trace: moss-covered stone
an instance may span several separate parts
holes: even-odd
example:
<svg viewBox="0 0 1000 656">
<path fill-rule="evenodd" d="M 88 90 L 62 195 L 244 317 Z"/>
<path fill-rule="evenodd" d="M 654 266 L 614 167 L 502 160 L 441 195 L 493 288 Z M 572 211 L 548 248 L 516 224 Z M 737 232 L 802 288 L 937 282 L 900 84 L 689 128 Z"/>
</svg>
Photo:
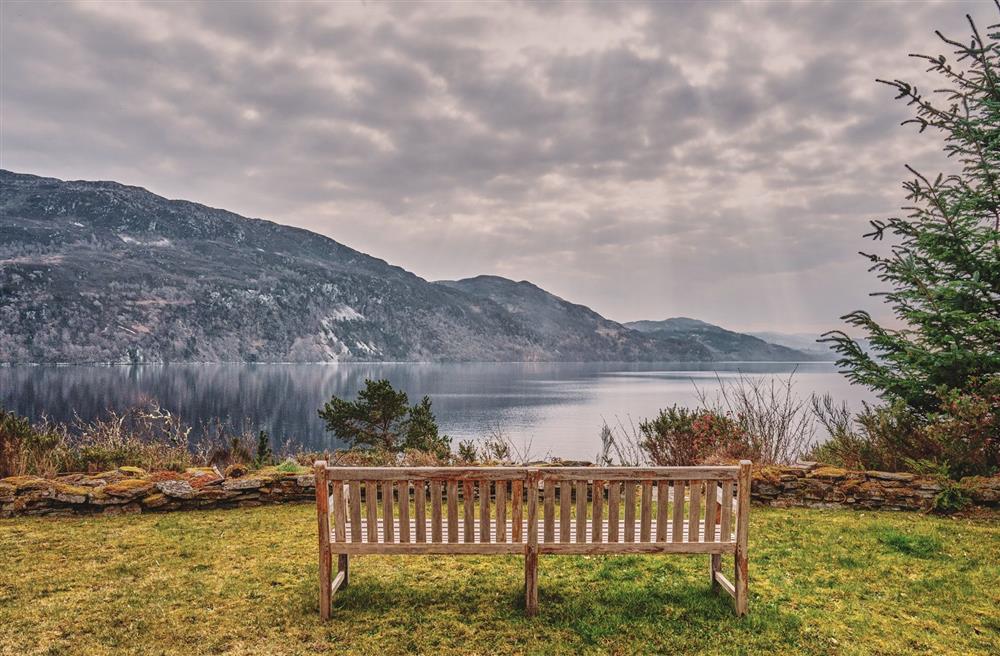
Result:
<svg viewBox="0 0 1000 656">
<path fill-rule="evenodd" d="M 142 468 L 133 466 L 123 466 L 118 468 L 118 472 L 133 478 L 146 478 L 148 475 L 147 471 Z"/>
<path fill-rule="evenodd" d="M 129 478 L 108 484 L 102 488 L 105 493 L 112 496 L 128 497 L 133 498 L 141 496 L 147 493 L 153 489 L 155 484 L 149 480 Z"/>
</svg>

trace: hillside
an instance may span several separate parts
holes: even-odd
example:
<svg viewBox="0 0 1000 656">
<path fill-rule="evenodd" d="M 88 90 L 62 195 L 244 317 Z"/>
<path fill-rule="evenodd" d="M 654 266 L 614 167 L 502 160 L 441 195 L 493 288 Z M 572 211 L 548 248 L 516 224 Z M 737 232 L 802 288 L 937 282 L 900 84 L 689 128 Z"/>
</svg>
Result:
<svg viewBox="0 0 1000 656">
<path fill-rule="evenodd" d="M 784 346 L 771 343 L 754 336 L 727 330 L 718 326 L 694 319 L 681 317 L 657 321 L 645 320 L 625 323 L 626 327 L 664 340 L 680 335 L 696 341 L 709 352 L 709 360 L 752 361 L 799 361 L 820 359 L 816 353 L 807 353 Z"/>
<path fill-rule="evenodd" d="M 185 201 L 169 200 L 142 189 L 111 182 L 63 181 L 0 170 L 0 362 L 86 362 L 421 361 L 684 361 L 716 359 L 696 333 L 646 334 L 606 319 L 584 306 L 572 304 L 529 284 L 489 276 L 436 284 L 318 234 Z"/>
</svg>

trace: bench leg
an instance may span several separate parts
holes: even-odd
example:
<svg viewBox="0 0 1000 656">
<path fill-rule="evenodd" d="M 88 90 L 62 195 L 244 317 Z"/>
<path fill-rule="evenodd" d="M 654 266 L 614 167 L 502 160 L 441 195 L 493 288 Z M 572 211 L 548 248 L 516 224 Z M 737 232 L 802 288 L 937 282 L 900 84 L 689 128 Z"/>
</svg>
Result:
<svg viewBox="0 0 1000 656">
<path fill-rule="evenodd" d="M 538 559 L 538 550 L 537 546 L 528 546 L 525 551 L 525 595 L 526 613 L 529 617 L 537 615 L 538 609 L 538 577 L 537 573 Z"/>
<path fill-rule="evenodd" d="M 343 580 L 338 589 L 346 588 L 349 583 L 349 569 L 348 554 L 340 554 L 338 557 L 338 573 L 343 573 Z"/>
<path fill-rule="evenodd" d="M 716 578 L 716 572 L 721 571 L 721 554 L 710 554 L 709 568 L 710 582 L 711 587 L 714 591 L 719 587 Z"/>
<path fill-rule="evenodd" d="M 746 550 L 738 548 L 735 554 L 734 588 L 735 608 L 737 616 L 743 616 L 747 614 L 748 608 L 748 562 Z"/>
<path fill-rule="evenodd" d="M 332 589 L 332 556 L 328 548 L 320 548 L 319 579 L 320 589 L 319 602 L 321 619 L 325 621 L 330 619 L 331 613 Z"/>
</svg>

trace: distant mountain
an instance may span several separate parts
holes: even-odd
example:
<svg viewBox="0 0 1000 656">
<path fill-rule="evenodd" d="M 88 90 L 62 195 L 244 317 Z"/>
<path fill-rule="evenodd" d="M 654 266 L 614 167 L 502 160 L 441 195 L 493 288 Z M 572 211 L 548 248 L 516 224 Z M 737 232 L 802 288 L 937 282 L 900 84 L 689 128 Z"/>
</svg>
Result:
<svg viewBox="0 0 1000 656">
<path fill-rule="evenodd" d="M 784 333 L 769 331 L 747 333 L 772 343 L 792 348 L 825 360 L 834 360 L 839 357 L 837 353 L 831 349 L 829 344 L 816 342 L 821 336 L 810 333 Z M 855 339 L 864 351 L 871 352 L 869 340 L 862 338 Z"/>
<path fill-rule="evenodd" d="M 769 342 L 754 336 L 727 330 L 718 326 L 694 319 L 683 317 L 676 317 L 663 320 L 644 320 L 624 323 L 626 327 L 662 339 L 667 339 L 676 335 L 682 335 L 694 339 L 710 352 L 711 360 L 804 361 L 820 359 L 815 353 L 809 353 L 782 345 Z"/>
<path fill-rule="evenodd" d="M 110 182 L 63 181 L 0 170 L 0 363 L 44 362 L 397 361 L 687 361 L 719 359 L 699 331 L 654 334 L 633 330 L 531 285 L 490 276 L 434 283 L 318 234 L 188 202 L 164 199 L 141 188 Z M 736 358 L 753 360 L 753 350 Z"/>
</svg>

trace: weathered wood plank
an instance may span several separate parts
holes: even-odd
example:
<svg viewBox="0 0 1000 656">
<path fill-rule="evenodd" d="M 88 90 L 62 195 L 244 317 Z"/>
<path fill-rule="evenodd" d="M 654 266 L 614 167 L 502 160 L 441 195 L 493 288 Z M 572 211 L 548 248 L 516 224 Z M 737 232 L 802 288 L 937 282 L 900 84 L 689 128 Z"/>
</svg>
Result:
<svg viewBox="0 0 1000 656">
<path fill-rule="evenodd" d="M 594 480 L 592 490 L 592 520 L 591 543 L 600 543 L 603 539 L 603 514 L 604 492 L 604 481 L 598 480 Z"/>
<path fill-rule="evenodd" d="M 328 485 L 326 477 L 326 462 L 318 461 L 314 466 L 318 529 L 319 555 L 319 581 L 320 591 L 319 600 L 321 619 L 325 620 L 329 619 L 332 611 L 331 607 L 332 595 L 331 581 L 332 573 L 332 553 L 330 545 L 330 535 L 328 497 Z"/>
<path fill-rule="evenodd" d="M 624 533 L 624 541 L 630 543 L 635 542 L 635 514 L 636 510 L 635 503 L 635 484 L 632 480 L 624 483 L 625 494 Z"/>
<path fill-rule="evenodd" d="M 463 499 L 463 534 L 464 542 L 471 543 L 475 541 L 474 495 L 475 487 L 474 483 L 469 480 L 462 481 Z"/>
<path fill-rule="evenodd" d="M 334 542 L 339 543 L 347 542 L 346 520 L 346 508 L 344 496 L 344 483 L 336 480 L 332 482 L 332 493 L 331 497 L 333 506 L 334 528 Z"/>
<path fill-rule="evenodd" d="M 538 539 L 537 513 L 538 501 L 538 482 L 537 475 L 533 474 L 529 474 L 526 485 L 527 489 L 527 531 L 526 542 L 532 546 L 537 545 Z"/>
<path fill-rule="evenodd" d="M 523 541 L 522 529 L 523 527 L 523 498 L 524 494 L 523 485 L 523 481 L 516 480 L 511 483 L 511 503 L 512 527 L 511 542 L 519 543 Z"/>
<path fill-rule="evenodd" d="M 480 542 L 486 543 L 490 542 L 491 533 L 490 522 L 490 498 L 491 496 L 490 481 L 484 480 L 479 482 L 479 503 L 480 514 L 479 518 L 480 538 Z"/>
<path fill-rule="evenodd" d="M 694 467 L 660 467 L 642 468 L 620 467 L 546 467 L 538 468 L 543 481 L 551 480 L 555 482 L 599 479 L 624 481 L 633 480 L 703 480 L 707 479 L 724 480 L 735 480 L 740 468 L 733 466 L 696 466 Z"/>
<path fill-rule="evenodd" d="M 502 543 L 507 542 L 506 503 L 506 495 L 507 481 L 497 481 L 495 484 L 495 514 L 496 522 L 495 537 L 497 542 Z"/>
<path fill-rule="evenodd" d="M 366 515 L 367 523 L 367 538 L 369 543 L 374 543 L 377 539 L 377 533 L 378 523 L 377 519 L 378 513 L 377 505 L 378 485 L 375 481 L 365 480 L 365 487 Z"/>
<path fill-rule="evenodd" d="M 733 483 L 729 481 L 725 481 L 722 485 L 721 499 L 720 542 L 732 542 L 732 521 Z"/>
<path fill-rule="evenodd" d="M 410 485 L 409 481 L 402 480 L 397 482 L 398 499 L 399 509 L 399 523 L 400 527 L 399 534 L 399 543 L 410 543 L 409 503 L 410 489 Z"/>
<path fill-rule="evenodd" d="M 450 480 L 446 482 L 447 500 L 448 536 L 448 543 L 458 543 L 458 481 L 454 480 Z"/>
<path fill-rule="evenodd" d="M 700 537 L 698 529 L 701 512 L 701 499 L 702 481 L 692 481 L 691 485 L 688 524 L 689 525 L 688 538 L 688 542 L 700 542 Z"/>
<path fill-rule="evenodd" d="M 550 481 L 545 481 L 543 490 L 544 510 L 544 542 L 550 543 L 555 541 L 554 524 L 555 511 L 554 510 L 555 486 L 554 482 Z"/>
<path fill-rule="evenodd" d="M 586 531 L 587 525 L 587 501 L 588 485 L 587 481 L 577 481 L 576 486 L 576 511 L 575 534 L 575 542 L 579 543 L 583 543 L 587 542 L 587 535 Z"/>
<path fill-rule="evenodd" d="M 441 480 L 430 480 L 431 507 L 431 543 L 443 543 L 442 528 L 442 505 Z"/>
<path fill-rule="evenodd" d="M 640 542 L 649 542 L 651 537 L 652 501 L 652 482 L 647 480 L 641 482 L 640 524 Z"/>
<path fill-rule="evenodd" d="M 705 499 L 706 509 L 705 514 L 704 537 L 705 542 L 716 542 L 716 523 L 718 500 L 718 483 L 715 481 L 706 481 L 706 490 Z"/>
<path fill-rule="evenodd" d="M 735 546 L 734 593 L 737 616 L 745 615 L 748 610 L 748 557 L 747 553 L 749 520 L 751 477 L 751 463 L 745 460 L 740 462 L 740 468 L 737 486 L 737 540 Z"/>
<path fill-rule="evenodd" d="M 393 517 L 394 519 L 394 496 L 393 489 L 394 485 L 392 480 L 385 480 L 381 482 L 382 506 L 382 511 L 383 515 L 382 520 L 384 533 L 383 540 L 387 543 L 391 543 L 395 542 Z"/>
<path fill-rule="evenodd" d="M 673 520 L 671 541 L 675 542 L 680 542 L 683 538 L 685 495 L 686 482 L 682 480 L 675 480 L 672 485 L 673 489 L 673 506 L 672 510 Z"/>
<path fill-rule="evenodd" d="M 621 503 L 620 496 L 620 482 L 611 480 L 608 484 L 608 543 L 618 543 L 620 537 L 619 522 L 620 508 Z"/>
<path fill-rule="evenodd" d="M 522 467 L 327 467 L 329 480 L 335 477 L 341 480 L 394 480 L 415 479 L 444 481 L 451 480 L 523 480 L 528 474 L 530 468 Z"/>
<path fill-rule="evenodd" d="M 669 500 L 669 482 L 661 480 L 657 482 L 656 506 L 657 508 L 656 531 L 656 536 L 655 538 L 657 542 L 664 542 L 666 538 L 668 526 L 667 524 Z"/>
<path fill-rule="evenodd" d="M 571 504 L 572 486 L 569 480 L 563 480 L 560 485 L 560 530 L 559 541 L 564 543 L 570 542 L 571 520 Z"/>
<path fill-rule="evenodd" d="M 416 543 L 426 543 L 426 511 L 425 507 L 426 485 L 423 480 L 414 480 L 413 483 L 414 492 L 415 530 Z"/>
<path fill-rule="evenodd" d="M 361 521 L 361 485 L 359 481 L 351 481 L 349 485 L 349 503 L 351 531 L 351 542 L 362 542 Z"/>
</svg>

